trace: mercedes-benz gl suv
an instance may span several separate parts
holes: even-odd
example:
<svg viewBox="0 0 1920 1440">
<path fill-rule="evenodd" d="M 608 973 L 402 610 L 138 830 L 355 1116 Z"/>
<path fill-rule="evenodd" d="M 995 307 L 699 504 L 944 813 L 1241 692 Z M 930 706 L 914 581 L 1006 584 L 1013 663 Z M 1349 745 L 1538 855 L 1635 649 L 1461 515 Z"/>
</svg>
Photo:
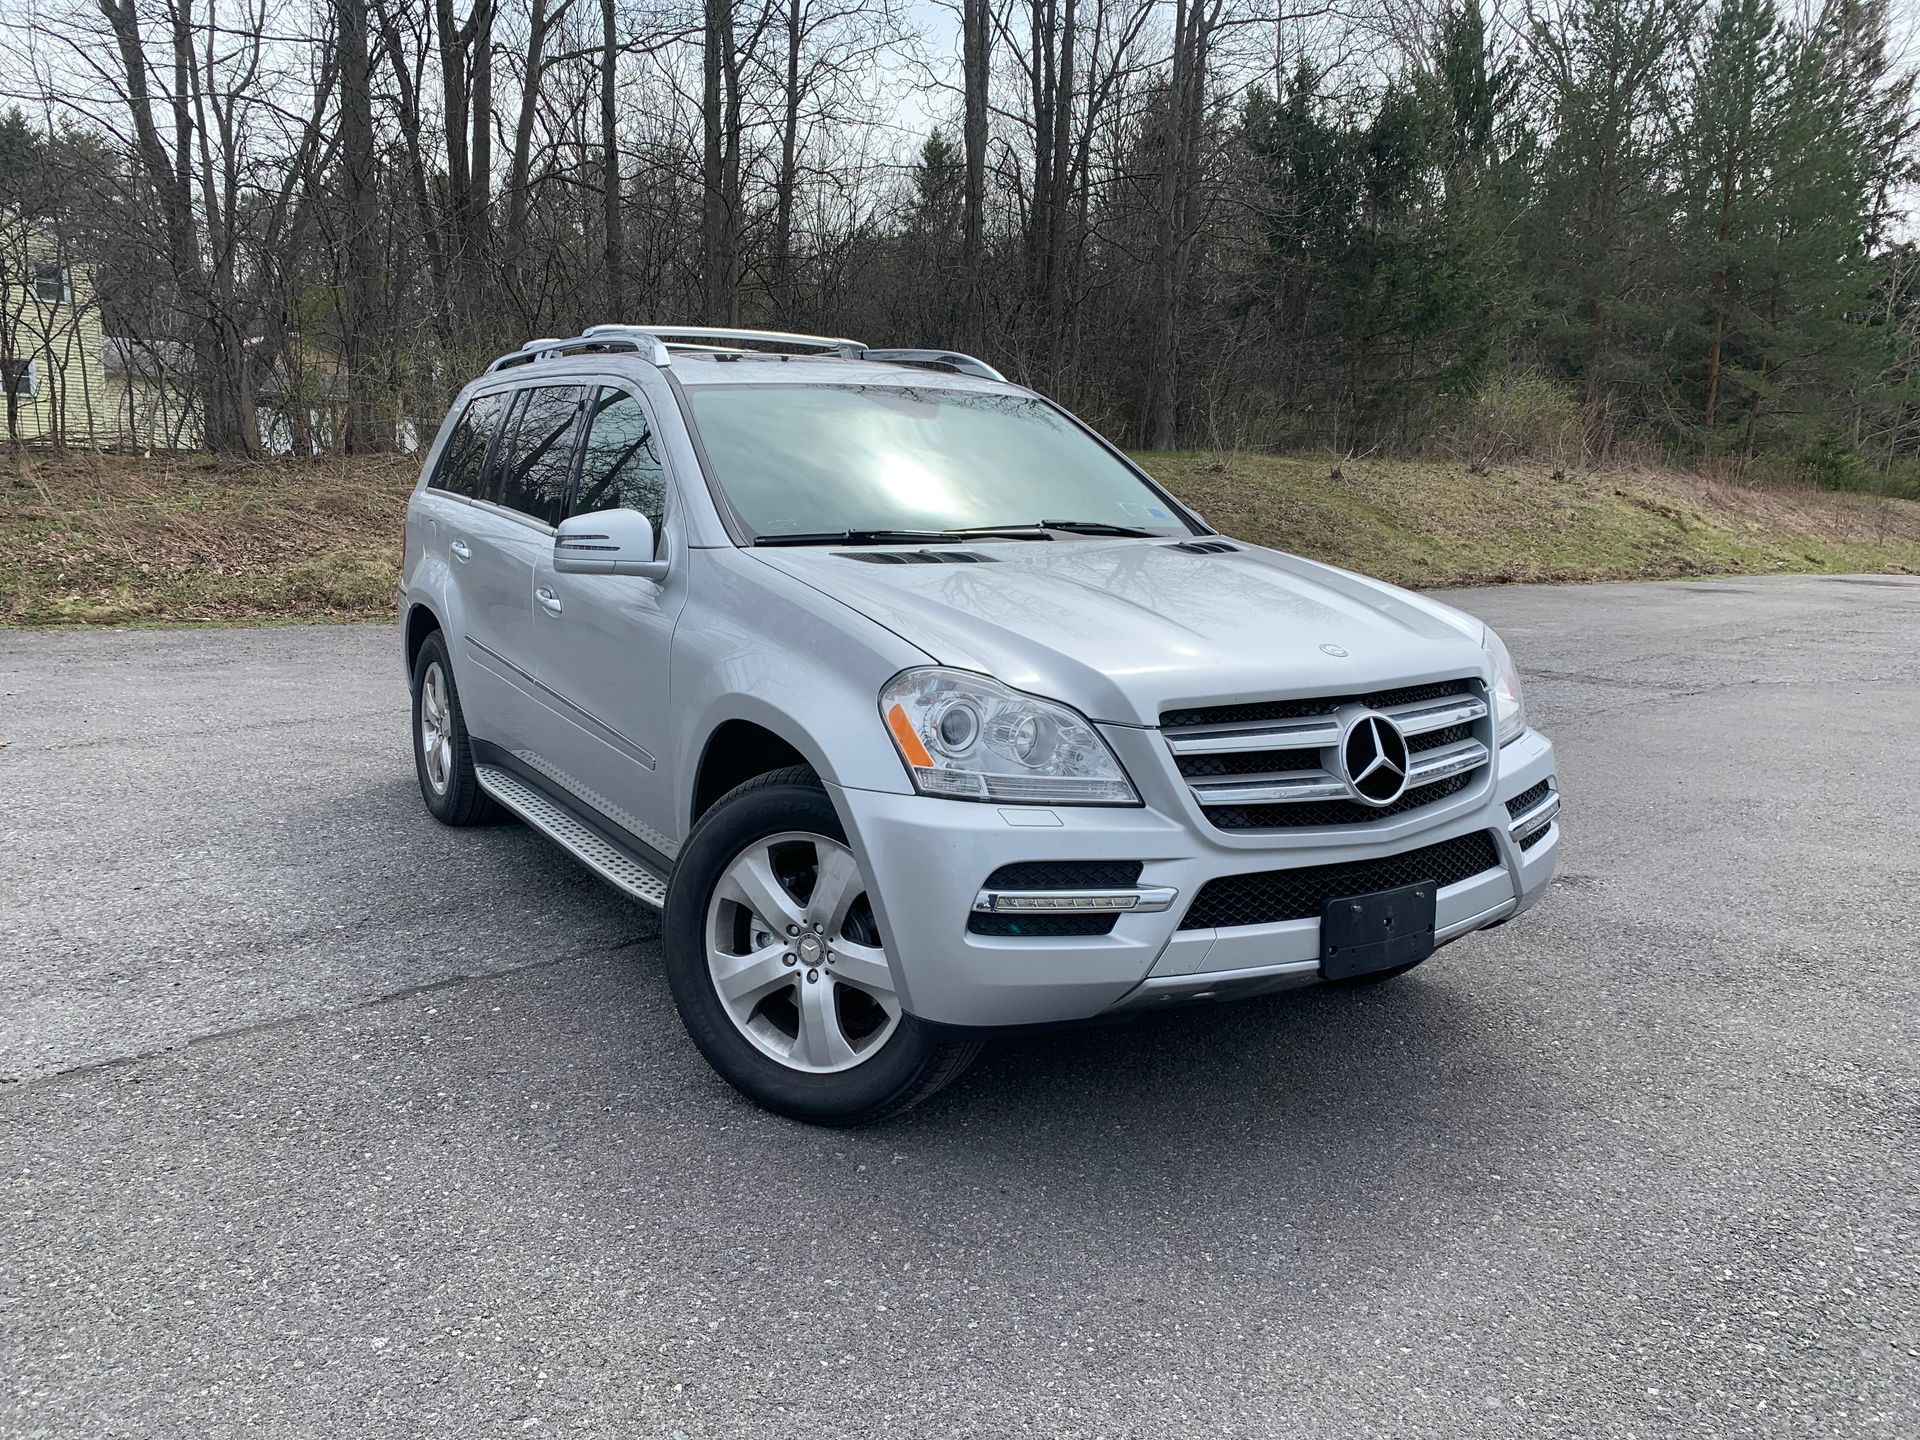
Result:
<svg viewBox="0 0 1920 1440">
<path fill-rule="evenodd" d="M 1218 533 L 1084 423 L 970 356 L 817 337 L 706 328 L 603 326 L 504 355 L 459 395 L 428 455 L 408 510 L 400 612 L 419 784 L 429 811 L 452 826 L 517 815 L 637 901 L 660 909 L 669 986 L 691 1037 L 721 1076 L 766 1107 L 822 1123 L 861 1123 L 901 1110 L 953 1078 L 994 1031 L 1097 1019 L 1320 982 L 1367 984 L 1408 971 L 1441 945 L 1511 918 L 1541 897 L 1556 863 L 1559 802 L 1552 745 L 1529 725 L 1514 661 L 1489 627 L 1444 603 Z"/>
</svg>

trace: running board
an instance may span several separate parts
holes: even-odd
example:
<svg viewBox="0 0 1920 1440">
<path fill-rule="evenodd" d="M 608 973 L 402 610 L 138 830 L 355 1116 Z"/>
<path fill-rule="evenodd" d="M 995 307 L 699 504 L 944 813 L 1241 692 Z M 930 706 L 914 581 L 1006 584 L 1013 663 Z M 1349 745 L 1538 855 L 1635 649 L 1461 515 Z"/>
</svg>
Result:
<svg viewBox="0 0 1920 1440">
<path fill-rule="evenodd" d="M 474 769 L 481 788 L 521 820 L 550 839 L 605 880 L 633 898 L 663 910 L 667 894 L 667 880 L 659 872 L 505 768 L 478 763 Z"/>
</svg>

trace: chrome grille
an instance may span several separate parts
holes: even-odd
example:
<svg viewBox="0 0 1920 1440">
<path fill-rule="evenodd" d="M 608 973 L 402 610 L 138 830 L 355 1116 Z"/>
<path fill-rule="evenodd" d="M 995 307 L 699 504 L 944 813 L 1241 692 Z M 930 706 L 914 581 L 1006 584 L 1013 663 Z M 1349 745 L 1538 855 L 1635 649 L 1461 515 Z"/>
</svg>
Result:
<svg viewBox="0 0 1920 1440">
<path fill-rule="evenodd" d="M 1478 688 L 1474 681 L 1456 680 L 1368 693 L 1274 701 L 1246 702 L 1162 712 L 1161 723 L 1165 729 L 1220 725 L 1245 725 L 1274 720 L 1308 717 L 1330 713 L 1350 704 L 1382 710 L 1398 705 L 1440 699 Z"/>
<path fill-rule="evenodd" d="M 1182 709 L 1161 714 L 1162 732 L 1176 765 L 1211 822 L 1220 829 L 1244 830 L 1357 825 L 1384 820 L 1431 804 L 1474 785 L 1491 761 L 1490 709 L 1479 680 L 1468 678 L 1378 692 Z M 1341 766 L 1339 750 L 1347 725 L 1355 715 L 1370 711 L 1389 717 L 1406 738 L 1409 767 L 1406 788 L 1390 805 L 1376 806 L 1356 799 Z"/>
</svg>

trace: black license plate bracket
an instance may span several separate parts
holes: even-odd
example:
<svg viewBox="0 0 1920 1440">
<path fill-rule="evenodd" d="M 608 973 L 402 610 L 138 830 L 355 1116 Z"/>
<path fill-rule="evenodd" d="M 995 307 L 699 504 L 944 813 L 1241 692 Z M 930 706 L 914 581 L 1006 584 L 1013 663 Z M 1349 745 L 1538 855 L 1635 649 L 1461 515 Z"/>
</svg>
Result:
<svg viewBox="0 0 1920 1440">
<path fill-rule="evenodd" d="M 1345 979 L 1414 964 L 1430 955 L 1435 947 L 1437 883 L 1426 881 L 1390 890 L 1327 900 L 1321 916 L 1321 977 L 1328 979 Z"/>
</svg>

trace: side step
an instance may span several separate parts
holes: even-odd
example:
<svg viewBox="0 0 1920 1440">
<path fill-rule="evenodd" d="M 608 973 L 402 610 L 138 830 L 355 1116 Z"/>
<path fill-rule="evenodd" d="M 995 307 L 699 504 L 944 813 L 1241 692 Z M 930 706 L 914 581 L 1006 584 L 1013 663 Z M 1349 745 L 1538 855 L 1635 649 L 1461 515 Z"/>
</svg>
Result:
<svg viewBox="0 0 1920 1440">
<path fill-rule="evenodd" d="M 534 829 L 547 836 L 604 879 L 633 898 L 656 908 L 664 908 L 667 894 L 667 878 L 511 772 L 499 766 L 479 764 L 474 768 L 482 789 Z"/>
</svg>

